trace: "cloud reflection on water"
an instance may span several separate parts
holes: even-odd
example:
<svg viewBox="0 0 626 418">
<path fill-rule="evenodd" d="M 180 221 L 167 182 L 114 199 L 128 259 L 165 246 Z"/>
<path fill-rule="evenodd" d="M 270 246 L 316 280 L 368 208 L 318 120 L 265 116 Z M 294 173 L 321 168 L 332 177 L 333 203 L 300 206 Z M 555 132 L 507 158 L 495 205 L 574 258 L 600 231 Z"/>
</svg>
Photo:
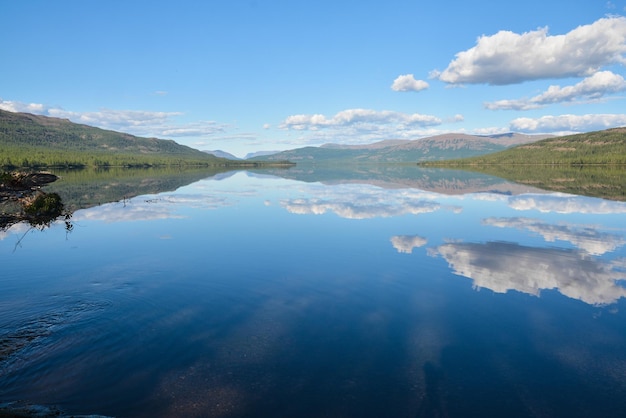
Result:
<svg viewBox="0 0 626 418">
<path fill-rule="evenodd" d="M 313 214 L 318 215 L 331 212 L 343 218 L 350 219 L 368 219 L 378 217 L 390 217 L 410 214 L 414 215 L 433 212 L 440 208 L 439 204 L 432 202 L 426 202 L 422 201 L 411 204 L 407 202 L 399 204 L 390 204 L 382 201 L 354 202 L 348 198 L 347 201 L 340 202 L 315 199 L 296 199 L 282 202 L 283 206 L 291 213 L 298 214 Z"/>
<path fill-rule="evenodd" d="M 416 235 L 399 235 L 393 236 L 390 240 L 394 248 L 400 253 L 406 253 L 410 254 L 414 248 L 421 247 L 427 244 L 427 239 Z"/>
<path fill-rule="evenodd" d="M 530 194 L 514 196 L 510 197 L 509 202 L 510 207 L 517 210 L 537 210 L 543 213 L 550 213 L 571 214 L 575 213 L 584 214 L 621 214 L 626 213 L 626 203 L 582 196 L 569 195 L 560 193 L 545 195 L 540 195 Z"/>
<path fill-rule="evenodd" d="M 619 285 L 618 281 L 626 279 L 623 269 L 626 265 L 624 261 L 611 263 L 599 260 L 582 251 L 551 248 L 538 248 L 523 246 L 515 243 L 495 242 L 483 243 L 447 243 L 431 250 L 431 255 L 440 255 L 448 262 L 454 273 L 472 279 L 476 288 L 486 288 L 500 294 L 512 290 L 538 296 L 542 290 L 555 289 L 565 296 L 594 305 L 604 305 L 613 303 L 626 295 L 626 288 Z"/>
<path fill-rule="evenodd" d="M 442 208 L 440 204 L 432 200 L 434 194 L 413 190 L 385 190 L 370 186 L 349 185 L 332 186 L 332 192 L 311 188 L 307 191 L 315 197 L 287 199 L 281 201 L 281 205 L 291 213 L 298 214 L 313 214 L 318 215 L 330 212 L 347 219 L 369 219 L 379 217 L 391 217 L 409 214 L 413 215 L 434 212 Z"/>
<path fill-rule="evenodd" d="M 185 216 L 175 213 L 178 208 L 185 207 L 199 209 L 215 209 L 232 205 L 232 203 L 221 197 L 205 195 L 183 194 L 173 194 L 171 195 L 148 195 L 130 199 L 124 202 L 115 202 L 87 209 L 76 211 L 73 218 L 74 221 L 102 221 L 108 223 L 158 220 L 165 219 L 181 219 Z"/>
<path fill-rule="evenodd" d="M 26 222 L 21 222 L 16 224 L 12 225 L 6 230 L 0 230 L 0 241 L 1 241 L 13 235 L 23 234 L 33 228 Z"/>
<path fill-rule="evenodd" d="M 563 224 L 551 224 L 537 219 L 516 217 L 514 218 L 488 218 L 483 221 L 483 224 L 502 228 L 512 228 L 534 232 L 542 236 L 547 242 L 564 241 L 570 242 L 578 248 L 592 255 L 601 255 L 613 251 L 626 243 L 626 239 L 622 236 L 598 231 L 596 226 Z"/>
</svg>

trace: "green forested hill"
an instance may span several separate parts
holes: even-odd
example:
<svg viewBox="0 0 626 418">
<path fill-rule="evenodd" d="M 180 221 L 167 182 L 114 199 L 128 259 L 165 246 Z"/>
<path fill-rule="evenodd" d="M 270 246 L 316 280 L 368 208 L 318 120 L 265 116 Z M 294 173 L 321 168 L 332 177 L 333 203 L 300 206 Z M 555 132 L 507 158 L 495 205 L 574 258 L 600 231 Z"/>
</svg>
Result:
<svg viewBox="0 0 626 418">
<path fill-rule="evenodd" d="M 478 157 L 455 160 L 423 163 L 422 165 L 456 168 L 481 172 L 547 190 L 625 201 L 626 197 L 626 127 L 552 138 L 523 145 L 503 151 Z"/>
<path fill-rule="evenodd" d="M 17 113 L 0 110 L 0 166 L 9 167 L 96 166 L 187 165 L 223 165 L 231 163 L 230 160 L 219 158 L 169 140 L 136 137 L 136 136 L 74 123 L 67 120 L 23 113 Z"/>
<path fill-rule="evenodd" d="M 605 130 L 546 139 L 529 144 L 525 144 L 496 153 L 471 158 L 434 163 L 432 165 L 446 166 L 523 165 L 626 165 L 626 127 Z"/>
</svg>

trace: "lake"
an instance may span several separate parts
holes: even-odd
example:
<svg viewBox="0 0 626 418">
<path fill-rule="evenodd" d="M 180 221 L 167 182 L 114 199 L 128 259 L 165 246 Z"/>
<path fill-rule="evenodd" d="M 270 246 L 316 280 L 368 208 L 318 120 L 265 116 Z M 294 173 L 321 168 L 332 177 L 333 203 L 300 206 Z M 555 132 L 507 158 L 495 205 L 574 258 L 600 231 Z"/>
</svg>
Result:
<svg viewBox="0 0 626 418">
<path fill-rule="evenodd" d="M 307 169 L 227 172 L 154 172 L 67 174 L 44 190 L 57 190 L 72 211 L 71 218 L 38 229 L 22 222 L 0 232 L 0 402 L 55 406 L 66 413 L 130 417 L 212 416 L 339 417 L 622 417 L 626 407 L 626 202 L 551 192 L 484 175 L 409 167 L 351 170 L 352 174 Z"/>
</svg>

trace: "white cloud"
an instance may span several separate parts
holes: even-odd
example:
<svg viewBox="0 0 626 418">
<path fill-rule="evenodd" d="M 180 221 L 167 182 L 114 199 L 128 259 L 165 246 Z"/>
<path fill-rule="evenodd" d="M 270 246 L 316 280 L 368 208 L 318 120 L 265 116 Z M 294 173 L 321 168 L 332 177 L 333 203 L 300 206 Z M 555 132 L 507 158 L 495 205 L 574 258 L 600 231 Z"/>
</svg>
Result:
<svg viewBox="0 0 626 418">
<path fill-rule="evenodd" d="M 28 104 L 0 99 L 0 109 L 16 112 L 24 112 L 52 117 L 68 119 L 73 122 L 142 136 L 171 137 L 196 136 L 201 137 L 212 136 L 224 132 L 227 126 L 213 121 L 201 121 L 190 123 L 176 123 L 175 118 L 184 114 L 180 112 L 162 112 L 148 111 L 103 109 L 95 112 L 76 112 L 34 103 Z"/>
<path fill-rule="evenodd" d="M 287 146 L 300 147 L 304 144 L 317 145 L 328 143 L 355 144 L 365 144 L 388 139 L 406 139 L 410 140 L 426 136 L 430 136 L 443 133 L 432 127 L 444 124 L 443 120 L 435 116 L 416 113 L 407 113 L 392 111 L 381 111 L 366 109 L 349 109 L 337 113 L 333 116 L 326 116 L 322 114 L 307 114 L 293 115 L 286 118 L 278 127 L 282 130 L 290 131 L 288 139 L 282 142 Z M 453 120 L 457 123 L 462 116 L 454 115 Z"/>
<path fill-rule="evenodd" d="M 24 103 L 12 101 L 5 101 L 0 98 L 0 109 L 12 112 L 20 112 L 38 114 L 46 114 L 47 108 L 43 104 L 31 103 Z"/>
<path fill-rule="evenodd" d="M 400 253 L 405 253 L 410 254 L 414 248 L 421 247 L 427 244 L 427 240 L 426 239 L 416 235 L 399 235 L 397 236 L 393 236 L 390 240 L 394 248 Z"/>
<path fill-rule="evenodd" d="M 615 93 L 626 90 L 626 80 L 621 76 L 610 71 L 600 71 L 572 86 L 561 87 L 556 85 L 550 86 L 546 92 L 529 99 L 509 100 L 502 100 L 485 104 L 485 108 L 492 110 L 526 110 L 543 107 L 547 105 L 556 103 L 585 101 L 599 99 L 609 94 Z"/>
<path fill-rule="evenodd" d="M 589 76 L 604 66 L 616 63 L 626 63 L 626 17 L 606 17 L 588 25 L 580 26 L 566 34 L 553 36 L 548 34 L 548 29 L 544 28 L 520 34 L 509 31 L 502 31 L 490 36 L 484 35 L 478 38 L 475 46 L 467 50 L 457 53 L 455 58 L 443 72 L 436 72 L 432 74 L 442 81 L 453 84 L 472 83 L 485 83 L 493 85 L 513 84 L 531 80 L 577 76 Z"/>
<path fill-rule="evenodd" d="M 621 214 L 626 213 L 626 203 L 595 198 L 555 193 L 547 195 L 537 195 L 531 194 L 515 196 L 509 198 L 509 206 L 514 209 L 523 211 L 528 210 L 537 210 L 543 213 L 553 213 L 568 214 L 572 213 L 587 214 Z"/>
<path fill-rule="evenodd" d="M 567 114 L 558 116 L 548 115 L 538 118 L 516 118 L 510 122 L 510 129 L 517 132 L 530 133 L 561 132 L 584 132 L 607 129 L 626 125 L 626 114 L 594 114 L 580 115 Z"/>
<path fill-rule="evenodd" d="M 619 247 L 624 245 L 626 241 L 623 236 L 607 233 L 599 232 L 594 226 L 583 226 L 564 224 L 551 224 L 535 219 L 514 217 L 516 218 L 491 218 L 485 219 L 483 224 L 503 228 L 512 228 L 531 231 L 538 234 L 544 238 L 546 242 L 565 241 L 570 242 L 578 248 L 592 255 L 601 255 L 613 251 Z"/>
<path fill-rule="evenodd" d="M 387 110 L 379 111 L 368 109 L 348 109 L 337 113 L 333 117 L 329 118 L 321 114 L 306 115 L 302 114 L 289 116 L 285 120 L 280 126 L 283 129 L 308 130 L 314 130 L 324 128 L 336 127 L 359 126 L 366 130 L 374 129 L 381 124 L 389 124 L 396 125 L 400 127 L 419 126 L 429 126 L 441 124 L 441 120 L 434 116 L 415 113 L 411 114 Z"/>
<path fill-rule="evenodd" d="M 472 130 L 472 133 L 476 135 L 493 135 L 509 133 L 511 129 L 500 127 L 482 127 L 484 128 L 479 128 Z"/>
<path fill-rule="evenodd" d="M 621 264 L 604 262 L 579 251 L 527 247 L 511 243 L 491 242 L 486 244 L 470 243 L 456 243 L 446 244 L 436 248 L 430 253 L 440 255 L 445 259 L 456 274 L 472 279 L 476 288 L 486 288 L 498 293 L 505 293 L 512 290 L 538 296 L 542 290 L 555 289 L 565 296 L 595 305 L 604 305 L 614 303 L 621 298 L 626 297 L 626 289 L 617 283 L 626 278 Z"/>
<path fill-rule="evenodd" d="M 163 126 L 157 136 L 174 137 L 181 137 L 188 136 L 201 137 L 212 136 L 216 134 L 224 132 L 224 126 L 212 121 L 198 121 L 200 122 L 189 123 L 179 126 Z"/>
<path fill-rule="evenodd" d="M 399 75 L 394 81 L 391 87 L 392 90 L 400 92 L 406 92 L 411 91 L 418 92 L 426 89 L 430 86 L 428 83 L 422 80 L 416 80 L 413 74 Z"/>
</svg>

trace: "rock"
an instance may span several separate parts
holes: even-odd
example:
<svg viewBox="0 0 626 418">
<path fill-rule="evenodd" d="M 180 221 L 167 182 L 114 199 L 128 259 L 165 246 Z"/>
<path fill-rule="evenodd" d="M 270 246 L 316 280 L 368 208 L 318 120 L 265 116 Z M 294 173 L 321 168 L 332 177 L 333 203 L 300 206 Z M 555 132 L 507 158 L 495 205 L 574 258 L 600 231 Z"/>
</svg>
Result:
<svg viewBox="0 0 626 418">
<path fill-rule="evenodd" d="M 12 173 L 4 173 L 0 178 L 0 189 L 15 190 L 31 190 L 58 180 L 58 176 L 48 172 L 34 172 L 30 173 L 20 172 L 14 172 Z"/>
</svg>

